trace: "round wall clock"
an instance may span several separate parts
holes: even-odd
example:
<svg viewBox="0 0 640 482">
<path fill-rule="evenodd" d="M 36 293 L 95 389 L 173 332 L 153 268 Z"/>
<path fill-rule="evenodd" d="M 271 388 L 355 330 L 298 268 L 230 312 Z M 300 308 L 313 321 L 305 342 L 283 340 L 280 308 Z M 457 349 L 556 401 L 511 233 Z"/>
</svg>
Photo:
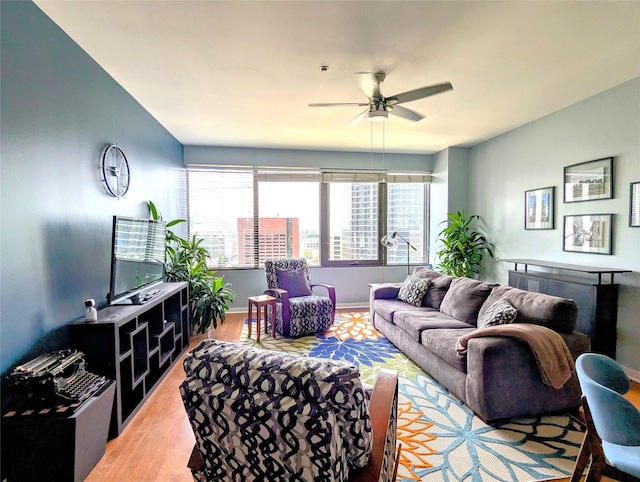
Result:
<svg viewBox="0 0 640 482">
<path fill-rule="evenodd" d="M 130 174 L 129 165 L 125 154 L 121 148 L 114 144 L 107 146 L 103 153 L 101 163 L 102 179 L 109 194 L 117 198 L 124 196 L 128 192 L 130 181 Z"/>
</svg>

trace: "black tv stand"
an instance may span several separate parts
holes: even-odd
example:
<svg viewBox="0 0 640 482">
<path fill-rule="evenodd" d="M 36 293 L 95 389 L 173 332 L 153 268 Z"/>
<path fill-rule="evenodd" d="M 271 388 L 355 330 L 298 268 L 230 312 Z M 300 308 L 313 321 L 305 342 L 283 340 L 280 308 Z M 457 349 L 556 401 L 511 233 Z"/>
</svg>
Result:
<svg viewBox="0 0 640 482">
<path fill-rule="evenodd" d="M 154 299 L 159 296 L 163 293 L 160 289 L 155 288 L 145 293 L 141 293 L 132 298 L 133 305 L 143 305 Z"/>
<path fill-rule="evenodd" d="M 116 381 L 116 395 L 109 436 L 113 438 L 120 434 L 169 370 L 180 358 L 189 345 L 189 299 L 187 282 L 175 283 L 164 283 L 155 287 L 158 291 L 154 296 L 143 304 L 112 305 L 98 311 L 98 321 L 89 323 L 80 320 L 69 325 L 70 346 L 83 352 L 89 369 L 95 373 Z"/>
</svg>

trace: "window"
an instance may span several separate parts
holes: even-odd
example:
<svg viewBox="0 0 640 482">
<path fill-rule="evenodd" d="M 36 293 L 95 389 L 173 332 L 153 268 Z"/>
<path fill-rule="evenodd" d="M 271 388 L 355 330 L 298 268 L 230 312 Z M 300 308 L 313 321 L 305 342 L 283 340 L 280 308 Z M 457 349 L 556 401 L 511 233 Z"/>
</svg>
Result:
<svg viewBox="0 0 640 482">
<path fill-rule="evenodd" d="M 207 248 L 210 254 L 208 265 L 212 267 L 254 267 L 254 235 L 253 224 L 254 214 L 253 191 L 253 173 L 249 171 L 198 169 L 191 168 L 187 170 L 189 218 L 189 237 L 195 236 L 204 239 L 203 246 Z"/>
<path fill-rule="evenodd" d="M 380 265 L 386 257 L 387 264 L 405 264 L 407 260 L 406 244 L 401 241 L 397 248 L 383 251 L 379 241 L 382 235 L 396 231 L 418 249 L 410 252 L 410 262 L 415 265 L 427 261 L 428 176 L 424 174 L 402 175 L 340 172 L 320 173 L 302 169 L 291 171 L 250 168 L 213 168 L 192 166 L 187 169 L 189 235 L 204 239 L 203 245 L 210 251 L 209 266 L 213 268 L 256 268 L 262 266 L 265 259 L 279 257 L 305 257 L 311 266 Z"/>
<path fill-rule="evenodd" d="M 319 206 L 319 181 L 313 182 L 270 181 L 258 182 L 259 240 L 259 265 L 263 267 L 265 259 L 282 257 L 295 258 L 303 257 L 307 259 L 309 265 L 320 265 L 319 222 L 320 211 Z"/>
<path fill-rule="evenodd" d="M 336 261 L 358 262 L 365 261 L 379 261 L 379 224 L 378 220 L 379 200 L 379 187 L 378 183 L 352 182 L 336 182 L 328 184 L 327 189 L 329 211 L 328 232 L 329 248 L 327 258 L 330 263 Z"/>
<path fill-rule="evenodd" d="M 410 264 L 418 264 L 425 263 L 427 259 L 426 240 L 426 231 L 425 227 L 427 223 L 426 210 L 427 189 L 428 183 L 399 182 L 401 183 L 387 183 L 387 233 L 397 232 L 417 249 L 411 250 L 401 238 L 398 246 L 394 249 L 387 249 L 387 264 L 406 264 L 408 251 Z"/>
</svg>

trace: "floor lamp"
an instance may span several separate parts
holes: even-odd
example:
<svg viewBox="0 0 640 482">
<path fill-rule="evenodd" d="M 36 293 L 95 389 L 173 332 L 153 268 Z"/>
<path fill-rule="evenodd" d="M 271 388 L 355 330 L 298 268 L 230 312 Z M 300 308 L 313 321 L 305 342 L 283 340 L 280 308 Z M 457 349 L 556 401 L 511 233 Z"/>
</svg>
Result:
<svg viewBox="0 0 640 482">
<path fill-rule="evenodd" d="M 391 248 L 395 248 L 398 246 L 398 242 L 397 237 L 403 240 L 407 245 L 407 272 L 410 276 L 410 248 L 417 252 L 417 249 L 406 239 L 395 230 L 391 235 L 385 235 L 381 240 L 381 245 L 388 249 Z"/>
</svg>

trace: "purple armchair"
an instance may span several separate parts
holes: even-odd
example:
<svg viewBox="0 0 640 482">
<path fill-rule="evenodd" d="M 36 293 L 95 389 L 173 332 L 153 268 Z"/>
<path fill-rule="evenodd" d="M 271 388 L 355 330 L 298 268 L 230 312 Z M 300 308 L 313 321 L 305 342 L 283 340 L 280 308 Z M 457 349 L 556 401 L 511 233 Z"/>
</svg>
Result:
<svg viewBox="0 0 640 482">
<path fill-rule="evenodd" d="M 306 259 L 274 259 L 265 261 L 265 272 L 268 289 L 264 293 L 277 298 L 275 318 L 271 313 L 271 319 L 275 319 L 277 332 L 286 337 L 297 337 L 324 331 L 334 323 L 336 298 L 334 287 L 326 284 L 312 284 L 309 275 Z M 320 296 L 313 294 L 313 289 L 317 287 L 326 289 L 328 296 Z"/>
</svg>

